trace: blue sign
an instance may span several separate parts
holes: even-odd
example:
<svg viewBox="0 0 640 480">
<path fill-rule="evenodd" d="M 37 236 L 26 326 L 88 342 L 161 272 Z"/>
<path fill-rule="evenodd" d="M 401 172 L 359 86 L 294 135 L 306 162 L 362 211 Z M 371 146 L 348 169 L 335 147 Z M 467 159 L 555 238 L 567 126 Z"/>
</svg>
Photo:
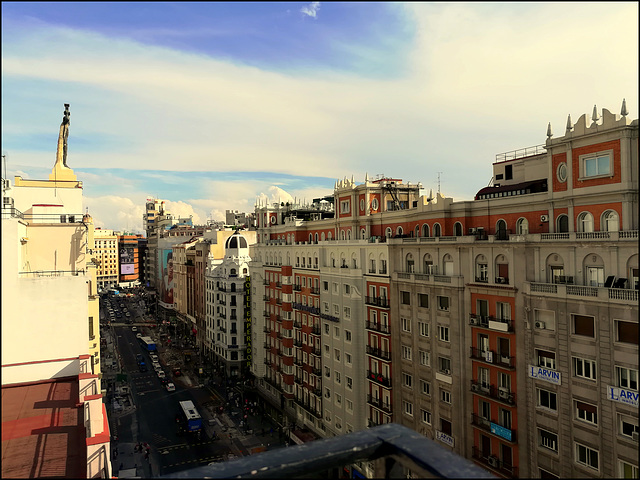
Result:
<svg viewBox="0 0 640 480">
<path fill-rule="evenodd" d="M 542 367 L 534 366 L 529 364 L 529 368 L 528 377 L 534 378 L 558 385 L 562 384 L 561 383 L 561 376 L 560 372 Z"/>
<path fill-rule="evenodd" d="M 490 425 L 491 433 L 492 433 L 506 439 L 506 440 L 511 441 L 512 441 L 512 432 L 511 430 L 491 422 Z"/>
<path fill-rule="evenodd" d="M 623 389 L 625 388 L 608 386 L 608 398 L 611 400 L 630 405 L 637 407 L 639 404 L 639 393 L 634 391 Z"/>
</svg>

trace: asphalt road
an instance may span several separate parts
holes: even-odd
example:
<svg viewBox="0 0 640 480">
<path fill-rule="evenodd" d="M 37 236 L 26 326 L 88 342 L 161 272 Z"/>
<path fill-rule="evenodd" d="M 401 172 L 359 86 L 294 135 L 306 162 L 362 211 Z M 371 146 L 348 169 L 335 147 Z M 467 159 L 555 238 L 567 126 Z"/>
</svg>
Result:
<svg viewBox="0 0 640 480">
<path fill-rule="evenodd" d="M 151 449 L 151 464 L 154 475 L 166 475 L 173 472 L 219 460 L 231 451 L 227 445 L 219 440 L 209 440 L 204 432 L 199 440 L 190 435 L 179 435 L 175 418 L 179 410 L 179 402 L 183 400 L 196 400 L 191 390 L 181 387 L 176 381 L 176 390 L 168 393 L 151 367 L 148 353 L 144 351 L 130 326 L 115 327 L 118 350 L 122 359 L 123 373 L 127 373 L 127 379 L 136 408 L 134 412 L 120 418 L 119 431 L 120 442 L 147 442 Z M 148 372 L 140 372 L 135 358 L 137 353 L 142 353 L 149 367 Z"/>
</svg>

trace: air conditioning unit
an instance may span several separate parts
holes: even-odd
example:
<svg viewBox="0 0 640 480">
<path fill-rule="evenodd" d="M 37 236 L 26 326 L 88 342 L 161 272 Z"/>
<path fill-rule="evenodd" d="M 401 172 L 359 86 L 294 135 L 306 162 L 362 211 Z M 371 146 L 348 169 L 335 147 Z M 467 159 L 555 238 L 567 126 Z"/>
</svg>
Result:
<svg viewBox="0 0 640 480">
<path fill-rule="evenodd" d="M 549 216 L 547 215 L 541 215 L 540 217 L 540 221 L 543 222 L 548 222 L 549 220 Z"/>
<path fill-rule="evenodd" d="M 545 329 L 545 323 L 540 321 L 536 321 L 535 324 L 535 328 L 541 329 Z"/>
<path fill-rule="evenodd" d="M 499 466 L 498 465 L 498 461 L 497 457 L 493 456 L 489 456 L 488 458 L 488 462 L 490 466 L 495 467 Z"/>
<path fill-rule="evenodd" d="M 632 439 L 635 441 L 639 441 L 640 435 L 640 433 L 638 432 L 633 432 L 632 435 Z"/>
<path fill-rule="evenodd" d="M 505 390 L 500 389 L 498 393 L 500 399 L 507 400 L 509 397 L 509 392 Z"/>
<path fill-rule="evenodd" d="M 478 319 L 475 317 L 470 317 L 470 324 L 473 325 L 477 325 L 478 323 Z"/>
<path fill-rule="evenodd" d="M 479 392 L 480 390 L 480 388 L 478 384 L 472 384 L 471 389 L 474 392 Z"/>
</svg>

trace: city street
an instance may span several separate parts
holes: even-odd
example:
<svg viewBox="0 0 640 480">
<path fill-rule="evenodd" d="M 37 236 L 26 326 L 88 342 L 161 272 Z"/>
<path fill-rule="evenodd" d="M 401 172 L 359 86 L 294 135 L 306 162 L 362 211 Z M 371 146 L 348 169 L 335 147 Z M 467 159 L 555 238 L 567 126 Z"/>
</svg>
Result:
<svg viewBox="0 0 640 480">
<path fill-rule="evenodd" d="M 222 379 L 214 375 L 211 384 L 202 385 L 195 372 L 187 370 L 180 376 L 173 376 L 173 366 L 184 366 L 182 350 L 159 341 L 160 326 L 144 315 L 137 298 L 114 297 L 110 303 L 124 304 L 133 317 L 132 325 L 113 321 L 108 328 L 103 328 L 105 368 L 105 386 L 108 390 L 107 401 L 111 428 L 119 454 L 113 459 L 114 475 L 121 469 L 124 474 L 146 477 L 170 474 L 185 469 L 248 454 L 266 449 L 279 448 L 285 444 L 284 439 L 276 430 L 272 421 L 262 416 L 256 408 L 245 412 L 241 407 L 239 388 L 224 388 Z M 176 420 L 181 400 L 192 400 L 203 419 L 203 428 L 199 439 L 194 434 L 180 434 Z M 151 366 L 151 359 L 136 336 L 139 332 L 143 336 L 150 336 L 157 341 L 159 362 L 167 376 L 167 380 L 175 384 L 175 391 L 168 392 Z M 141 373 L 136 358 L 138 354 L 142 355 L 148 367 L 147 371 Z M 149 458 L 145 459 L 146 448 L 136 451 L 138 442 L 149 446 Z M 107 367 L 112 359 L 113 367 Z"/>
</svg>

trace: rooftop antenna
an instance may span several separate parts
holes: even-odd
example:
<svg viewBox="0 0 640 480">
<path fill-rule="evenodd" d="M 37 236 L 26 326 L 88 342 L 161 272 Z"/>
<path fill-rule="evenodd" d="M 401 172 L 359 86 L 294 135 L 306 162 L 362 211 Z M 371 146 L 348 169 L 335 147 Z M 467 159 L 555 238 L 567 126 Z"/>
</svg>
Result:
<svg viewBox="0 0 640 480">
<path fill-rule="evenodd" d="M 437 172 L 438 176 L 438 194 L 440 194 L 441 190 L 441 182 L 440 177 L 443 172 Z"/>
</svg>

